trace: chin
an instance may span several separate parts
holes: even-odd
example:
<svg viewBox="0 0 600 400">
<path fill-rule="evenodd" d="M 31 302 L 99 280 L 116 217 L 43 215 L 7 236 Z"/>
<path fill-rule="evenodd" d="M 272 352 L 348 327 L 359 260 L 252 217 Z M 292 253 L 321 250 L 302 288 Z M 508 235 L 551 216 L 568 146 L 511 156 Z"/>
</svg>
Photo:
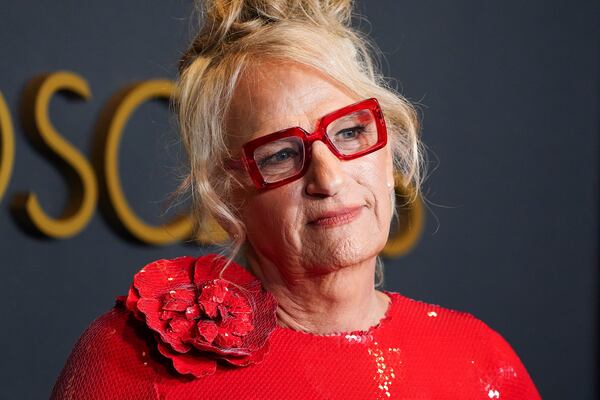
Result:
<svg viewBox="0 0 600 400">
<path fill-rule="evenodd" d="M 359 236 L 353 235 L 343 237 L 338 240 L 321 242 L 314 252 L 309 253 L 303 258 L 306 263 L 314 266 L 320 270 L 322 269 L 331 272 L 352 266 L 356 264 L 370 259 L 374 259 L 385 245 L 385 240 L 382 245 L 379 240 L 375 241 L 375 236 L 361 235 Z"/>
<path fill-rule="evenodd" d="M 365 218 L 350 223 L 324 229 L 317 229 L 306 232 L 306 239 L 310 240 L 315 242 L 315 248 L 328 248 L 329 254 L 333 255 L 335 259 L 362 260 L 367 258 L 376 256 L 384 247 L 388 237 L 389 230 L 381 229 L 379 221 Z"/>
</svg>

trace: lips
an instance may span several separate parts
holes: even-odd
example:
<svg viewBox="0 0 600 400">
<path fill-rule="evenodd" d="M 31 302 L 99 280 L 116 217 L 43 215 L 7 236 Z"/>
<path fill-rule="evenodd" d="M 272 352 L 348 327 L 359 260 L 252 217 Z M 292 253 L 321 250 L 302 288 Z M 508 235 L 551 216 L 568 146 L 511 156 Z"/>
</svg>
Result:
<svg viewBox="0 0 600 400">
<path fill-rule="evenodd" d="M 332 227 L 349 223 L 356 219 L 362 213 L 363 206 L 352 206 L 348 207 L 344 207 L 322 213 L 313 219 L 309 221 L 309 225 L 320 227 Z"/>
</svg>

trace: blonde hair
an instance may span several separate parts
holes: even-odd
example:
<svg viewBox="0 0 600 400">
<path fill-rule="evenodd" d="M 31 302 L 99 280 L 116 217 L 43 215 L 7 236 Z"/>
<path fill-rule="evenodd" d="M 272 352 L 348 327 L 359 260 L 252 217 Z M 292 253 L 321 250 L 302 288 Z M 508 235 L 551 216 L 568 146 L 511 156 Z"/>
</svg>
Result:
<svg viewBox="0 0 600 400">
<path fill-rule="evenodd" d="M 395 172 L 401 177 L 403 186 L 412 187 L 413 199 L 418 195 L 421 185 L 422 145 L 419 139 L 419 124 L 417 114 L 413 106 L 391 87 L 375 67 L 374 47 L 361 33 L 350 26 L 353 0 L 206 0 L 200 10 L 203 22 L 199 32 L 180 61 L 175 108 L 177 113 L 181 136 L 189 158 L 189 174 L 180 187 L 179 192 L 191 192 L 192 210 L 196 234 L 203 230 L 211 218 L 215 218 L 231 236 L 230 255 L 235 257 L 245 242 L 245 228 L 228 199 L 234 180 L 223 164 L 229 155 L 228 142 L 225 126 L 226 115 L 238 80 L 246 69 L 268 60 L 299 63 L 318 69 L 362 98 L 376 97 L 381 105 L 387 124 L 394 160 Z M 379 260 L 377 270 L 382 268 Z"/>
</svg>

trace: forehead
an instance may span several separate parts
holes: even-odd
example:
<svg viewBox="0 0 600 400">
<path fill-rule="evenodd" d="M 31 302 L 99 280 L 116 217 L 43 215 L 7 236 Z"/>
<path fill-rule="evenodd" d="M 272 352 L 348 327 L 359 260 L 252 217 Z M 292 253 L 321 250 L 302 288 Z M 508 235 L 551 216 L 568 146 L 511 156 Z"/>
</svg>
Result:
<svg viewBox="0 0 600 400">
<path fill-rule="evenodd" d="M 309 131 L 313 130 L 317 120 L 322 116 L 359 100 L 354 93 L 322 72 L 310 67 L 296 63 L 273 62 L 253 66 L 247 69 L 238 81 L 226 120 L 226 128 L 229 138 L 229 142 L 232 149 L 238 148 L 247 141 L 288 127 L 299 126 Z"/>
</svg>

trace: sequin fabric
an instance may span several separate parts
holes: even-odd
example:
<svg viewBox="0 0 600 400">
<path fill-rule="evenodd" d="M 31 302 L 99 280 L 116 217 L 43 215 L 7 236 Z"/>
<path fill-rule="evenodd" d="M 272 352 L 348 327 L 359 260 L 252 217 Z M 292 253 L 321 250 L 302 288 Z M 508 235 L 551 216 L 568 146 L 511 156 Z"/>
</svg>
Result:
<svg viewBox="0 0 600 400">
<path fill-rule="evenodd" d="M 385 292 L 391 300 L 386 314 L 379 324 L 366 331 L 349 332 L 331 335 L 316 335 L 279 327 L 272 333 L 269 353 L 262 363 L 242 368 L 219 368 L 214 375 L 201 378 L 186 377 L 174 372 L 167 361 L 153 349 L 152 336 L 122 308 L 116 307 L 94 321 L 84 333 L 76 345 L 57 381 L 51 399 L 159 399 L 163 400 L 224 399 L 399 399 L 407 400 L 434 399 L 540 399 L 539 395 L 527 371 L 509 344 L 496 332 L 472 315 L 413 300 L 393 292 Z"/>
</svg>

